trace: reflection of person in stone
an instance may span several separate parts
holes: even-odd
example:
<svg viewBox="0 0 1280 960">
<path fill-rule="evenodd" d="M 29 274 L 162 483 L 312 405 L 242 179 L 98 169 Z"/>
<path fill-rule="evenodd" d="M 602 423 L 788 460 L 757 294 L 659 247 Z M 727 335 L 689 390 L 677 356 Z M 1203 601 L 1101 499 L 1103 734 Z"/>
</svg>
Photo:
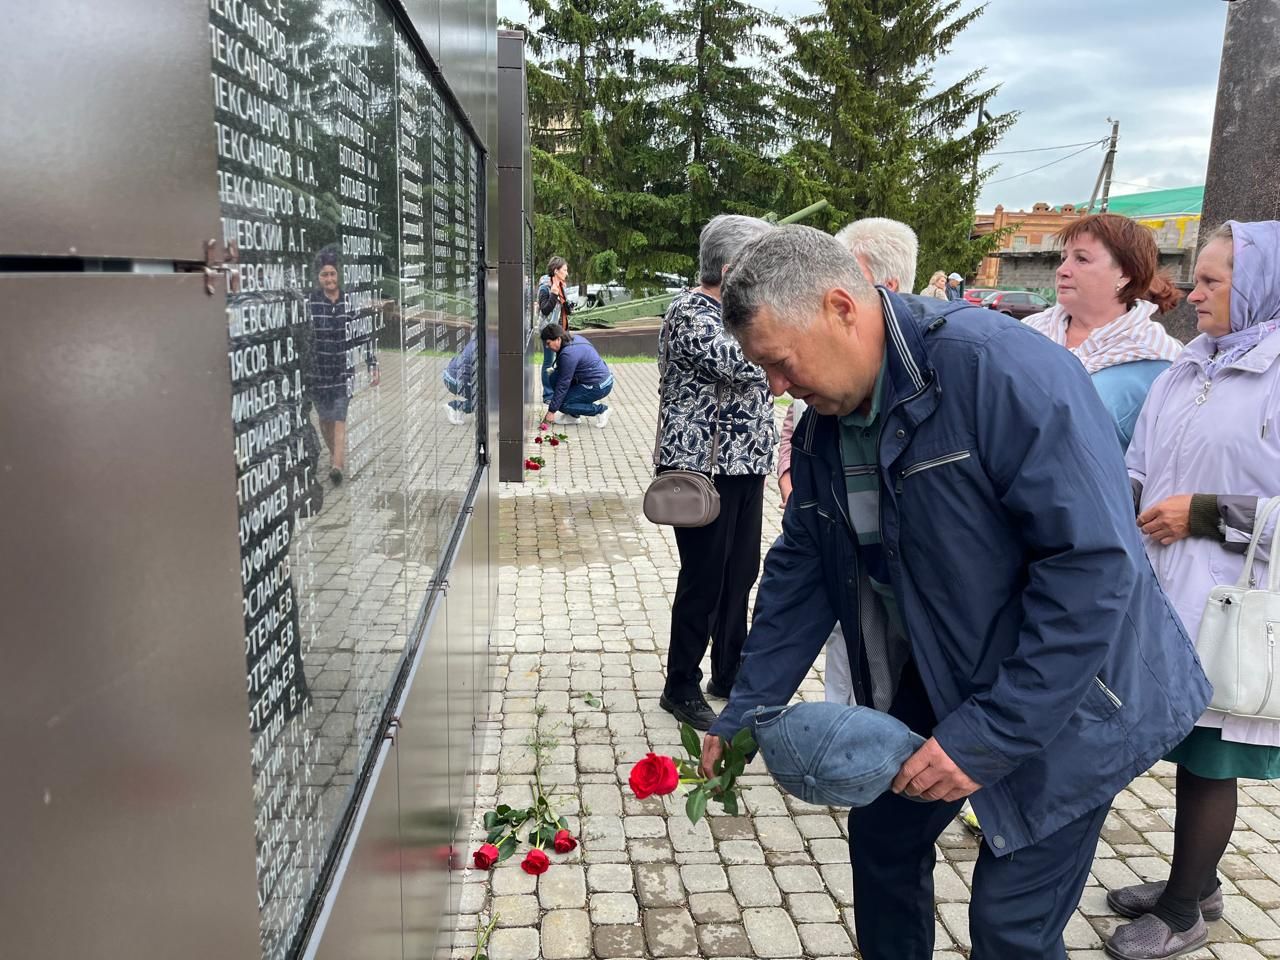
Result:
<svg viewBox="0 0 1280 960">
<path fill-rule="evenodd" d="M 347 325 L 352 318 L 352 311 L 340 285 L 339 264 L 335 253 L 327 248 L 316 257 L 316 270 L 319 289 L 313 292 L 308 302 L 312 331 L 311 363 L 307 375 L 307 386 L 320 421 L 321 431 L 331 455 L 330 479 L 337 485 L 342 482 L 345 463 L 346 422 L 349 399 L 349 382 L 353 373 L 348 358 Z"/>
<path fill-rule="evenodd" d="M 475 374 L 477 338 L 473 335 L 462 351 L 450 360 L 443 375 L 444 386 L 457 398 L 444 403 L 445 412 L 449 422 L 456 425 L 464 423 L 465 415 L 472 413 L 474 408 Z"/>
</svg>

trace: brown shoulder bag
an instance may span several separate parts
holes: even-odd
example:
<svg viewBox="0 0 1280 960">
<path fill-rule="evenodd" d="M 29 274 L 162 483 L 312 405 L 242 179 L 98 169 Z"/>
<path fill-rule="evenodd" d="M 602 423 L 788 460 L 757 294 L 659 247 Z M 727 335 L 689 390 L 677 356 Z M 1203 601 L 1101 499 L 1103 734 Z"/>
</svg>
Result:
<svg viewBox="0 0 1280 960">
<path fill-rule="evenodd" d="M 656 474 L 643 497 L 643 512 L 652 523 L 677 527 L 700 527 L 716 521 L 720 511 L 720 497 L 711 477 L 700 472 L 688 470 L 671 470 Z M 666 412 L 665 397 L 665 377 L 660 373 L 660 401 L 653 459 L 655 470 L 660 466 L 660 447 L 663 418 Z M 710 452 L 710 473 L 714 474 L 718 461 L 720 425 L 721 390 L 717 387 L 717 401 L 713 424 L 713 437 Z M 663 347 L 663 371 L 668 365 L 667 347 L 669 335 Z"/>
</svg>

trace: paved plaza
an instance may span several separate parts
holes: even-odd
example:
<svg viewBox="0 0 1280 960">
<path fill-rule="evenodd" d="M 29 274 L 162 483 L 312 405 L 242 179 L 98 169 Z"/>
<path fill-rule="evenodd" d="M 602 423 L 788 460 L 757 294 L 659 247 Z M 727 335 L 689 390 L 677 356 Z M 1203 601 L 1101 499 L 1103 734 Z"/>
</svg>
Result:
<svg viewBox="0 0 1280 960">
<path fill-rule="evenodd" d="M 498 917 L 487 951 L 491 960 L 582 958 L 856 958 L 845 810 L 807 805 L 779 791 L 758 758 L 744 777 L 744 815 L 730 817 L 713 803 L 709 818 L 691 828 L 679 798 L 636 800 L 626 786 L 630 766 L 648 752 L 679 753 L 678 725 L 658 704 L 678 561 L 672 532 L 643 519 L 640 500 L 648 481 L 657 403 L 656 364 L 616 364 L 613 420 L 603 432 L 585 425 L 563 428 L 570 441 L 546 452 L 546 469 L 502 490 L 499 608 L 495 618 L 493 684 L 479 762 L 477 817 L 498 803 L 529 805 L 535 741 L 544 749 L 543 781 L 582 843 L 538 879 L 521 871 L 519 854 L 487 874 L 470 867 L 469 852 L 459 912 L 453 918 L 453 958 L 472 957 L 477 920 Z M 1102 834 L 1088 886 L 1065 934 L 1071 960 L 1103 960 L 1101 937 L 1120 922 L 1105 906 L 1106 889 L 1166 877 L 1173 840 L 1173 767 L 1162 762 L 1117 797 Z M 1280 956 L 1280 790 L 1270 784 L 1242 782 L 1237 829 L 1222 865 L 1226 917 L 1210 925 L 1211 943 L 1191 957 L 1224 960 Z M 940 837 L 936 872 L 937 960 L 968 957 L 967 903 L 979 841 L 957 821 Z M 782 517 L 775 483 L 769 482 L 762 532 L 766 547 L 776 537 Z M 821 662 L 799 691 L 804 699 L 822 699 Z"/>
</svg>

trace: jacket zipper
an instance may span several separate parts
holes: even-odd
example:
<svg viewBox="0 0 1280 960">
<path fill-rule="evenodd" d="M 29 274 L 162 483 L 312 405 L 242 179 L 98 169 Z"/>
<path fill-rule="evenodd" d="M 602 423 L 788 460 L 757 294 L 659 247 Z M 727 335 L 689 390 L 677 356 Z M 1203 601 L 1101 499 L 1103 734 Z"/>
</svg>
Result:
<svg viewBox="0 0 1280 960">
<path fill-rule="evenodd" d="M 965 460 L 970 458 L 971 452 L 966 450 L 942 456 L 915 464 L 900 472 L 898 482 L 896 486 L 896 492 L 900 494 L 903 492 L 903 483 L 907 478 L 925 470 Z"/>
<path fill-rule="evenodd" d="M 1110 700 L 1117 709 L 1122 707 L 1123 703 L 1114 692 L 1110 690 L 1100 677 L 1095 676 L 1094 681 L 1107 698 Z"/>
<path fill-rule="evenodd" d="M 1206 404 L 1207 404 L 1207 394 L 1204 402 L 1194 402 L 1188 416 L 1183 420 L 1174 442 L 1173 466 L 1172 475 L 1177 478 L 1181 476 L 1181 461 L 1184 448 L 1184 441 L 1193 424 Z M 1173 561 L 1172 551 L 1164 550 L 1161 559 L 1161 570 L 1157 573 L 1162 581 L 1168 581 Z M 1197 372 L 1202 369 L 1196 366 Z"/>
<path fill-rule="evenodd" d="M 1266 630 L 1268 647 L 1267 658 L 1267 682 L 1259 711 L 1265 710 L 1270 700 L 1275 676 L 1275 653 L 1276 641 L 1274 623 L 1269 621 L 1266 625 Z"/>
</svg>

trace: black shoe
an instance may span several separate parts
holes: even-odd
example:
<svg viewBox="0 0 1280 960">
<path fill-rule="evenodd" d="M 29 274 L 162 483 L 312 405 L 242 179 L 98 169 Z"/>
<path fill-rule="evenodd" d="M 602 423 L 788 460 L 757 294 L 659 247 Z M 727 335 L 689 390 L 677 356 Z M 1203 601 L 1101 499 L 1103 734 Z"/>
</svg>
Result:
<svg viewBox="0 0 1280 960">
<path fill-rule="evenodd" d="M 341 469 L 335 467 L 330 470 L 329 476 L 332 482 L 335 486 L 340 485 L 343 480 L 343 473 Z"/>
<path fill-rule="evenodd" d="M 706 689 L 707 696 L 719 699 L 729 700 L 732 688 L 732 684 L 724 686 L 718 684 L 713 680 L 708 682 Z"/>
<path fill-rule="evenodd" d="M 701 696 L 682 701 L 671 701 L 664 693 L 660 698 L 660 706 L 665 710 L 674 715 L 676 719 L 691 726 L 696 730 L 705 731 L 709 730 L 713 722 L 717 719 L 718 715 L 706 702 Z"/>
</svg>

